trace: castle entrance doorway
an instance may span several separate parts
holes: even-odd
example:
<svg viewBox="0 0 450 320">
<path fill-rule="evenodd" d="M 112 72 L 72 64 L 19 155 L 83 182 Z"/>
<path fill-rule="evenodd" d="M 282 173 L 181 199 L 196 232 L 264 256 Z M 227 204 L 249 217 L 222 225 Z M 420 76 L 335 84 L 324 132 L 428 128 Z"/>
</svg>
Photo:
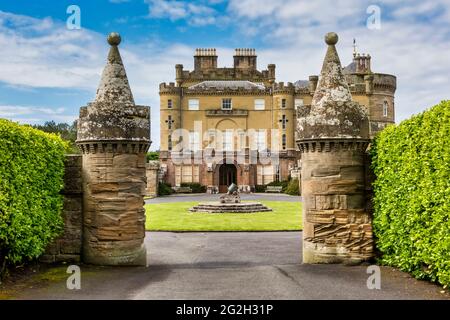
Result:
<svg viewBox="0 0 450 320">
<path fill-rule="evenodd" d="M 237 170 L 235 165 L 233 164 L 222 164 L 219 169 L 219 192 L 222 193 L 226 193 L 227 191 L 228 186 L 232 183 L 238 184 L 237 183 Z"/>
</svg>

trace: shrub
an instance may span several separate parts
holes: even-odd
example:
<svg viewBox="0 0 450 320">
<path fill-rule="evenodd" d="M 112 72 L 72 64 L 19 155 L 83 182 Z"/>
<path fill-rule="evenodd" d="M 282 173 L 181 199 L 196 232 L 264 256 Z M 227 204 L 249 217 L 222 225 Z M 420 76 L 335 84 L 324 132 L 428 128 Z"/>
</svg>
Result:
<svg viewBox="0 0 450 320">
<path fill-rule="evenodd" d="M 159 152 L 157 151 L 152 151 L 148 152 L 146 156 L 147 160 L 148 163 L 148 161 L 159 160 Z"/>
<path fill-rule="evenodd" d="M 180 186 L 183 187 L 187 187 L 191 188 L 193 194 L 194 193 L 205 193 L 207 189 L 206 186 L 202 185 L 199 183 L 181 183 Z"/>
<path fill-rule="evenodd" d="M 173 193 L 173 191 L 170 184 L 164 182 L 160 182 L 158 186 L 158 196 L 162 196 L 169 195 Z"/>
<path fill-rule="evenodd" d="M 285 193 L 291 195 L 298 195 L 300 194 L 299 187 L 299 180 L 296 178 L 290 180 L 287 187 L 286 188 Z"/>
<path fill-rule="evenodd" d="M 265 192 L 266 186 L 264 185 L 256 185 L 255 188 L 255 192 L 258 193 L 263 193 Z"/>
<path fill-rule="evenodd" d="M 374 183 L 374 219 L 373 223 L 377 246 L 382 255 L 380 261 L 385 264 L 397 267 L 421 279 L 428 279 L 446 286 L 450 285 L 450 122 L 450 101 L 445 101 L 440 104 L 395 126 L 389 126 L 377 136 L 371 149 L 372 164 L 376 179 Z"/>
<path fill-rule="evenodd" d="M 47 245 L 62 231 L 63 224 L 61 213 L 63 199 L 60 193 L 63 187 L 64 163 L 64 154 L 68 145 L 58 136 L 5 120 L 0 119 L 0 269 L 4 270 L 5 266 L 27 261 L 37 257 L 44 252 Z"/>
</svg>

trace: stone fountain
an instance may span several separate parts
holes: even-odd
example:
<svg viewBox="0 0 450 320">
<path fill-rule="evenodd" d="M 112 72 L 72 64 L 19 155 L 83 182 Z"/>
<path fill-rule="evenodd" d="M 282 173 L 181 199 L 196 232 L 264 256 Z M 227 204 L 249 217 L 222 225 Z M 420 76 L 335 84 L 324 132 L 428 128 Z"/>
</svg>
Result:
<svg viewBox="0 0 450 320">
<path fill-rule="evenodd" d="M 241 202 L 237 185 L 233 183 L 228 187 L 228 192 L 220 197 L 218 201 L 206 202 L 200 203 L 189 210 L 192 212 L 219 213 L 244 213 L 267 212 L 272 211 L 272 209 L 267 207 L 259 202 Z"/>
</svg>

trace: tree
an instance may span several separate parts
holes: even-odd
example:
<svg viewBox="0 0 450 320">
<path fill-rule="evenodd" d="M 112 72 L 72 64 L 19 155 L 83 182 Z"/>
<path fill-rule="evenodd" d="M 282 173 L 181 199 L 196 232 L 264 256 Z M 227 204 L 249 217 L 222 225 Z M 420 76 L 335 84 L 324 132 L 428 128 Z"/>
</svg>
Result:
<svg viewBox="0 0 450 320">
<path fill-rule="evenodd" d="M 33 127 L 40 130 L 45 132 L 59 134 L 63 140 L 69 141 L 69 147 L 67 153 L 81 153 L 75 143 L 77 136 L 77 122 L 76 120 L 70 125 L 66 123 L 56 123 L 54 120 L 45 122 L 43 125 L 33 125 Z"/>
</svg>

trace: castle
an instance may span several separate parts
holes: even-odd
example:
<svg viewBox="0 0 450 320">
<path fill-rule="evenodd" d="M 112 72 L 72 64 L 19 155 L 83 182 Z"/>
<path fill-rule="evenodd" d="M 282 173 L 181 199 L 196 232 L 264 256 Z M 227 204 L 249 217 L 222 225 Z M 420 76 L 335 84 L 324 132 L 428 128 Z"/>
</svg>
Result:
<svg viewBox="0 0 450 320">
<path fill-rule="evenodd" d="M 276 82 L 276 66 L 270 63 L 265 70 L 257 70 L 257 57 L 255 49 L 235 49 L 233 68 L 218 68 L 216 49 L 196 49 L 194 57 L 194 70 L 184 70 L 183 65 L 177 64 L 175 68 L 175 82 L 160 84 L 160 132 L 161 136 L 160 163 L 163 180 L 173 186 L 179 186 L 183 183 L 199 183 L 206 186 L 209 193 L 225 192 L 228 185 L 235 182 L 242 192 L 254 191 L 256 186 L 289 179 L 292 171 L 298 168 L 300 164 L 301 153 L 295 143 L 297 118 L 302 112 L 310 107 L 319 79 L 317 75 L 310 76 L 308 80 L 300 80 L 293 83 Z M 353 100 L 363 106 L 369 117 L 369 133 L 372 137 L 389 123 L 394 123 L 395 115 L 394 96 L 396 88 L 396 76 L 371 72 L 371 55 L 359 54 L 355 50 L 352 62 L 342 70 L 348 84 Z"/>
</svg>

